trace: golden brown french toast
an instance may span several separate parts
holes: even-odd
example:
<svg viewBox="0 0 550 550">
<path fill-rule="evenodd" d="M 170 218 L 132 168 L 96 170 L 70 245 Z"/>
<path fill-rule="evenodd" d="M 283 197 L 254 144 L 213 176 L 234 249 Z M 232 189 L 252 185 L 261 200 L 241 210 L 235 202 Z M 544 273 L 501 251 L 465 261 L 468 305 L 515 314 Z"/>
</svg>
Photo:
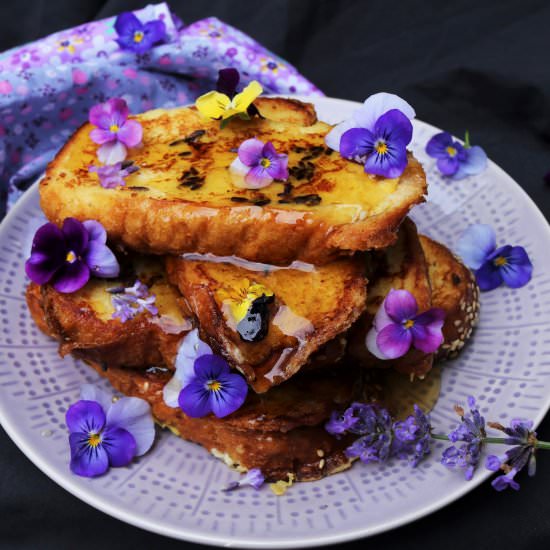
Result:
<svg viewBox="0 0 550 550">
<path fill-rule="evenodd" d="M 396 230 L 412 206 L 424 200 L 426 181 L 422 167 L 410 153 L 408 166 L 399 179 L 387 179 L 365 174 L 362 166 L 345 159 L 325 146 L 324 138 L 331 126 L 317 120 L 312 105 L 279 98 L 263 98 L 256 103 L 265 118 L 257 117 L 249 121 L 233 120 L 221 130 L 219 121 L 206 119 L 192 107 L 151 111 L 134 117 L 143 126 L 143 145 L 129 150 L 129 159 L 140 169 L 127 177 L 125 187 L 106 189 L 100 185 L 97 174 L 89 172 L 88 167 L 97 163 L 97 147 L 88 136 L 93 126 L 85 123 L 70 139 L 49 166 L 40 185 L 41 206 L 49 220 L 59 224 L 67 217 L 98 220 L 104 225 L 111 240 L 136 251 L 155 254 L 210 253 L 222 256 L 234 255 L 250 260 L 285 266 L 297 259 L 319 265 L 353 251 L 384 247 L 394 242 Z M 236 149 L 244 140 L 252 137 L 272 142 L 278 152 L 289 154 L 289 182 L 275 182 L 260 190 L 243 189 L 235 185 L 234 176 L 227 168 L 236 157 Z"/>
<path fill-rule="evenodd" d="M 111 367 L 145 368 L 166 364 L 172 366 L 181 339 L 192 328 L 191 315 L 177 290 L 168 283 L 162 262 L 155 258 L 135 258 L 126 267 L 122 276 L 116 279 L 92 279 L 80 290 L 71 294 L 60 293 L 49 285 L 38 286 L 32 282 L 27 289 L 27 301 L 31 315 L 41 330 L 59 341 L 59 351 L 62 356 L 71 353 L 79 357 L 91 360 L 106 368 Z M 109 288 L 133 285 L 137 277 L 150 287 L 150 292 L 156 296 L 155 304 L 158 309 L 158 316 L 144 311 L 123 323 L 112 317 L 115 310 Z"/>
<path fill-rule="evenodd" d="M 349 331 L 348 354 L 366 368 L 393 368 L 401 372 L 423 377 L 432 367 L 434 356 L 412 348 L 407 354 L 398 359 L 382 361 L 368 351 L 365 344 L 366 335 L 371 328 L 375 316 L 384 299 L 391 289 L 404 289 L 412 293 L 416 299 L 419 311 L 424 311 L 432 307 L 432 294 L 426 261 L 414 222 L 406 218 L 400 229 L 397 242 L 383 251 L 371 254 L 371 263 L 368 275 L 369 279 L 367 309 L 356 324 Z"/>
<path fill-rule="evenodd" d="M 480 292 L 473 273 L 448 249 L 443 245 L 421 234 L 419 239 L 426 258 L 432 292 L 432 306 L 444 309 L 446 314 L 443 330 L 444 342 L 436 354 L 436 359 L 453 358 L 458 354 L 470 337 L 479 317 L 479 298 Z"/>
<path fill-rule="evenodd" d="M 338 348 L 342 354 L 345 341 L 343 334 L 358 318 L 365 309 L 367 294 L 365 272 L 365 260 L 363 256 L 339 260 L 323 266 L 303 266 L 299 269 L 277 268 L 273 266 L 253 264 L 226 259 L 190 256 L 185 259 L 167 256 L 166 263 L 169 280 L 178 287 L 197 319 L 201 336 L 235 368 L 242 372 L 256 392 L 262 393 L 290 378 L 310 360 L 317 365 L 339 359 Z M 271 294 L 265 313 L 265 333 L 261 339 L 249 341 L 240 328 L 239 322 L 246 311 L 245 299 L 250 288 L 260 288 L 256 295 Z"/>
</svg>

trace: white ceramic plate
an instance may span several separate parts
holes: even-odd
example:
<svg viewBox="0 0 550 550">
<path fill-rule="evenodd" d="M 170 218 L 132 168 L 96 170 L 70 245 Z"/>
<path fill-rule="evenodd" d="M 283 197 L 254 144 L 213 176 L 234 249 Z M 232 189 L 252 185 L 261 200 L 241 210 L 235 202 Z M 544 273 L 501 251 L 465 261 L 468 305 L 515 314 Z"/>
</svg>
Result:
<svg viewBox="0 0 550 550">
<path fill-rule="evenodd" d="M 90 368 L 70 358 L 59 359 L 56 345 L 36 329 L 24 301 L 25 278 L 24 265 L 35 229 L 44 221 L 39 207 L 38 190 L 35 184 L 19 201 L 0 226 L 0 419 L 5 429 L 22 451 L 54 481 L 87 503 L 119 519 L 160 534 L 206 544 L 261 548 L 294 548 L 335 543 L 372 535 L 398 526 L 431 513 L 468 492 L 489 475 L 481 469 L 468 484 L 458 472 L 450 472 L 438 463 L 443 444 L 437 445 L 431 457 L 414 470 L 398 461 L 382 466 L 356 464 L 351 470 L 314 483 L 295 484 L 283 497 L 275 497 L 268 488 L 224 493 L 219 489 L 239 476 L 199 447 L 162 432 L 152 452 L 125 468 L 113 469 L 105 476 L 91 480 L 73 476 L 68 469 L 69 449 L 64 419 L 66 408 L 78 398 L 80 383 L 91 382 L 108 387 Z M 416 120 L 412 149 L 425 166 L 430 186 L 429 201 L 413 211 L 420 230 L 453 248 L 461 232 L 473 222 L 489 223 L 497 230 L 498 242 L 524 245 L 535 264 L 534 277 L 528 286 L 515 291 L 503 287 L 482 296 L 481 322 L 470 345 L 457 360 L 444 367 L 441 396 L 432 414 L 434 426 L 443 433 L 456 423 L 452 406 L 474 394 L 487 418 L 505 422 L 514 417 L 528 417 L 539 423 L 550 406 L 550 229 L 540 212 L 518 185 L 492 162 L 483 174 L 458 182 L 444 181 L 423 151 L 425 143 L 438 129 Z M 348 116 L 357 104 L 347 101 L 325 98 L 314 99 L 320 118 L 333 124 Z"/>
</svg>

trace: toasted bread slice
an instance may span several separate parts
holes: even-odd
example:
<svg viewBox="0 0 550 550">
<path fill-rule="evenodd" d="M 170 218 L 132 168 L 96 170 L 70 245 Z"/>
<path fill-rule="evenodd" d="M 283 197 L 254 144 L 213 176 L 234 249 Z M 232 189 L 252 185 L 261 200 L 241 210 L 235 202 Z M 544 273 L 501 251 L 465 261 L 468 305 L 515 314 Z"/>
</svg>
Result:
<svg viewBox="0 0 550 550">
<path fill-rule="evenodd" d="M 367 368 L 393 368 L 401 372 L 423 377 L 432 367 L 434 356 L 412 348 L 405 356 L 398 359 L 382 361 L 368 351 L 365 344 L 366 335 L 371 328 L 375 316 L 384 299 L 391 289 L 404 289 L 412 293 L 415 297 L 420 311 L 424 311 L 432 307 L 432 295 L 427 265 L 422 247 L 420 243 L 415 225 L 410 219 L 406 219 L 400 230 L 397 241 L 393 246 L 372 255 L 369 279 L 367 310 L 350 330 L 348 351 L 351 357 Z"/>
<path fill-rule="evenodd" d="M 97 163 L 97 145 L 88 137 L 92 126 L 86 123 L 74 134 L 49 166 L 40 186 L 42 208 L 49 219 L 59 225 L 67 217 L 98 220 L 105 226 L 110 239 L 137 251 L 156 254 L 211 253 L 221 256 L 232 256 L 284 266 L 297 259 L 319 265 L 353 251 L 384 247 L 395 241 L 395 234 L 402 220 L 413 205 L 424 200 L 426 181 L 422 167 L 410 153 L 408 165 L 400 179 L 386 179 L 365 174 L 362 166 L 345 159 L 325 147 L 324 139 L 331 126 L 316 120 L 312 106 L 293 100 L 265 97 L 258 105 L 268 118 L 255 118 L 250 121 L 234 120 L 221 130 L 219 121 L 207 120 L 193 108 L 151 111 L 135 117 L 143 126 L 143 146 L 130 150 L 128 158 L 141 168 L 126 179 L 126 186 L 113 189 L 101 188 L 97 175 L 88 171 L 89 166 Z M 289 183 L 275 182 L 259 191 L 238 188 L 239 178 L 228 170 L 242 141 L 252 137 L 273 142 L 278 152 L 289 154 Z"/>
<path fill-rule="evenodd" d="M 60 342 L 59 352 L 62 356 L 72 353 L 100 364 L 105 368 L 114 367 L 146 368 L 165 364 L 172 365 L 181 339 L 192 328 L 191 315 L 177 290 L 167 282 L 162 262 L 153 258 L 133 260 L 122 278 L 111 280 L 92 279 L 80 290 L 71 294 L 59 293 L 49 285 L 39 286 L 31 283 L 27 290 L 27 302 L 34 320 L 42 331 Z M 131 286 L 137 278 L 150 286 L 150 292 L 156 295 L 155 303 L 160 313 L 156 317 L 146 311 L 123 323 L 117 319 L 113 319 L 114 308 L 111 301 L 112 295 L 106 289 L 119 286 Z"/>
<path fill-rule="evenodd" d="M 470 337 L 479 317 L 479 298 L 480 292 L 473 274 L 452 252 L 443 245 L 425 236 L 419 235 L 420 242 L 426 258 L 432 290 L 432 306 L 444 309 L 446 313 L 445 322 L 443 328 L 444 342 L 436 354 L 437 359 L 451 359 L 457 355 Z"/>
<path fill-rule="evenodd" d="M 343 333 L 356 321 L 366 306 L 365 260 L 361 256 L 350 259 L 344 259 L 319 267 L 309 266 L 309 270 L 278 268 L 272 266 L 253 264 L 209 257 L 209 261 L 204 259 L 187 259 L 168 257 L 166 261 L 169 280 L 179 288 L 197 319 L 202 337 L 235 368 L 242 372 L 256 392 L 261 393 L 293 376 L 311 358 L 316 364 L 337 360 L 338 350 L 343 351 Z M 237 330 L 238 322 L 231 310 L 231 295 L 237 296 L 240 289 L 258 283 L 274 294 L 268 317 L 267 334 L 259 341 L 244 341 Z M 334 340 L 338 341 L 323 349 L 315 359 L 312 355 L 324 345 Z"/>
</svg>

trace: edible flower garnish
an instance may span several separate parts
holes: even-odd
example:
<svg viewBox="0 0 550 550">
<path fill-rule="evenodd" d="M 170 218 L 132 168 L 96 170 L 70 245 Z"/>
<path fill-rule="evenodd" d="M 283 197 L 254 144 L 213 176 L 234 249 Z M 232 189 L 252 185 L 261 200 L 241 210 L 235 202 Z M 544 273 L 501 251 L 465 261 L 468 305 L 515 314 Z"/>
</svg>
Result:
<svg viewBox="0 0 550 550">
<path fill-rule="evenodd" d="M 406 148 L 412 138 L 412 125 L 410 120 L 415 117 L 415 111 L 407 102 L 395 95 L 386 93 L 378 93 L 367 98 L 362 106 L 353 113 L 351 118 L 335 126 L 327 135 L 325 139 L 327 145 L 334 150 L 339 151 L 342 156 L 364 165 L 365 173 L 392 178 L 397 178 L 402 174 L 408 164 Z"/>
<path fill-rule="evenodd" d="M 218 79 L 216 85 L 216 91 L 226 95 L 231 99 L 233 99 L 237 93 L 237 89 L 240 79 L 240 74 L 238 70 L 234 68 L 226 68 L 218 71 Z M 247 115 L 251 118 L 256 115 L 260 115 L 259 111 L 252 102 L 247 109 Z"/>
<path fill-rule="evenodd" d="M 243 487 L 247 485 L 252 487 L 257 490 L 262 486 L 265 481 L 265 477 L 264 476 L 259 468 L 252 468 L 242 477 L 237 481 L 231 483 L 226 487 L 222 490 L 225 492 L 229 492 Z"/>
<path fill-rule="evenodd" d="M 89 122 L 97 127 L 90 131 L 90 139 L 100 146 L 97 151 L 98 159 L 104 164 L 115 164 L 123 161 L 126 157 L 128 148 L 134 147 L 140 144 L 142 139 L 142 126 L 137 120 L 128 120 L 129 109 L 125 100 L 121 98 L 113 98 L 104 103 L 92 106 L 89 113 Z"/>
<path fill-rule="evenodd" d="M 418 306 L 415 298 L 408 290 L 397 290 L 391 289 L 379 308 L 373 322 L 373 326 L 366 336 L 366 346 L 371 353 L 380 359 L 394 359 L 405 355 L 412 346 L 425 353 L 434 353 L 443 342 L 442 328 L 445 316 L 444 310 L 437 308 L 432 308 L 418 315 Z"/>
<path fill-rule="evenodd" d="M 257 97 L 264 91 L 259 82 L 254 80 L 247 85 L 241 92 L 231 97 L 225 93 L 217 91 L 211 91 L 197 98 L 195 105 L 198 111 L 205 117 L 217 120 L 221 119 L 223 124 L 230 119 L 237 116 L 243 119 L 247 120 L 251 117 L 248 112 L 249 108 Z"/>
<path fill-rule="evenodd" d="M 266 287 L 260 283 L 252 282 L 247 278 L 242 278 L 233 287 L 220 289 L 217 293 L 218 300 L 228 304 L 231 313 L 234 319 L 237 323 L 243 319 L 254 301 L 262 296 L 273 297 L 274 293 Z"/>
<path fill-rule="evenodd" d="M 518 288 L 527 284 L 531 280 L 533 267 L 525 249 L 520 246 L 506 245 L 496 248 L 496 234 L 491 226 L 482 224 L 474 224 L 467 228 L 459 240 L 457 247 L 457 252 L 467 266 L 474 270 L 476 280 L 481 290 L 486 291 L 492 290 L 504 283 L 511 288 Z"/>
<path fill-rule="evenodd" d="M 114 27 L 118 35 L 117 42 L 121 49 L 130 51 L 141 54 L 151 50 L 154 45 L 166 41 L 166 27 L 163 21 L 159 19 L 149 21 L 144 24 L 131 12 L 124 12 L 119 15 L 115 21 Z"/>
<path fill-rule="evenodd" d="M 70 432 L 69 439 L 71 454 L 70 468 L 74 474 L 86 477 L 93 477 L 101 475 L 107 471 L 109 466 L 118 467 L 127 465 L 136 456 L 141 456 L 151 448 L 155 435 L 155 430 L 149 404 L 142 399 L 134 397 L 122 397 L 113 403 L 109 395 L 93 385 L 87 384 L 82 386 L 79 401 L 69 407 L 66 414 L 66 423 Z"/>
<path fill-rule="evenodd" d="M 451 135 L 447 132 L 441 132 L 432 137 L 426 145 L 426 151 L 429 156 L 437 159 L 437 167 L 444 176 L 449 176 L 456 180 L 462 179 L 468 176 L 475 175 L 482 172 L 487 167 L 487 156 L 483 149 L 479 146 L 471 146 L 469 140 L 469 135 L 466 131 L 464 147 L 460 142 L 453 140 Z"/>
<path fill-rule="evenodd" d="M 252 138 L 242 142 L 238 149 L 238 156 L 230 166 L 230 171 L 244 176 L 244 183 L 243 187 L 251 189 L 257 189 L 265 187 L 272 183 L 273 180 L 285 181 L 289 178 L 288 165 L 288 155 L 284 154 L 278 154 L 271 142 L 264 143 L 260 139 Z"/>
<path fill-rule="evenodd" d="M 135 165 L 132 161 L 125 161 L 123 162 L 118 162 L 114 164 L 109 164 L 102 166 L 97 166 L 93 165 L 89 167 L 89 172 L 97 173 L 99 180 L 101 186 L 108 189 L 124 186 L 126 185 L 125 178 L 131 174 L 139 170 L 139 167 Z"/>
<path fill-rule="evenodd" d="M 137 279 L 132 287 L 118 287 L 107 289 L 108 292 L 112 294 L 111 301 L 115 309 L 112 318 L 118 319 L 122 322 L 126 322 L 142 312 L 147 311 L 153 315 L 158 315 L 158 310 L 155 305 L 156 295 L 150 294 L 148 286 Z"/>
<path fill-rule="evenodd" d="M 91 274 L 103 278 L 115 277 L 119 274 L 120 268 L 116 257 L 106 244 L 107 237 L 105 229 L 98 221 L 88 220 L 82 223 L 74 218 L 65 218 L 61 229 L 52 223 L 46 223 L 38 229 L 34 237 L 30 256 L 25 265 L 25 270 L 30 279 L 39 285 L 51 283 L 56 290 L 63 293 L 72 293 L 83 287 L 88 281 Z"/>
<path fill-rule="evenodd" d="M 179 395 L 178 402 L 181 409 L 188 417 L 199 418 L 212 413 L 219 418 L 227 416 L 241 407 L 247 397 L 248 386 L 244 378 L 239 374 L 232 373 L 228 364 L 220 355 L 206 354 L 195 359 L 193 367 L 193 375 L 188 383 L 184 386 Z"/>
</svg>

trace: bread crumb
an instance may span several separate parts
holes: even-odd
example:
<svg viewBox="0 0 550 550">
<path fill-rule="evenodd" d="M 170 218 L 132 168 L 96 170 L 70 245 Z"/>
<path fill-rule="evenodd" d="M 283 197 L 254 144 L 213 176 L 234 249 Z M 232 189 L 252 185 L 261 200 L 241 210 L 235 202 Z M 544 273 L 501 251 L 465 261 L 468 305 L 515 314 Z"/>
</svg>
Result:
<svg viewBox="0 0 550 550">
<path fill-rule="evenodd" d="M 268 484 L 273 493 L 277 496 L 283 496 L 289 488 L 293 483 L 295 479 L 295 475 L 291 473 L 287 473 L 288 481 L 280 480 L 274 483 Z"/>
</svg>

